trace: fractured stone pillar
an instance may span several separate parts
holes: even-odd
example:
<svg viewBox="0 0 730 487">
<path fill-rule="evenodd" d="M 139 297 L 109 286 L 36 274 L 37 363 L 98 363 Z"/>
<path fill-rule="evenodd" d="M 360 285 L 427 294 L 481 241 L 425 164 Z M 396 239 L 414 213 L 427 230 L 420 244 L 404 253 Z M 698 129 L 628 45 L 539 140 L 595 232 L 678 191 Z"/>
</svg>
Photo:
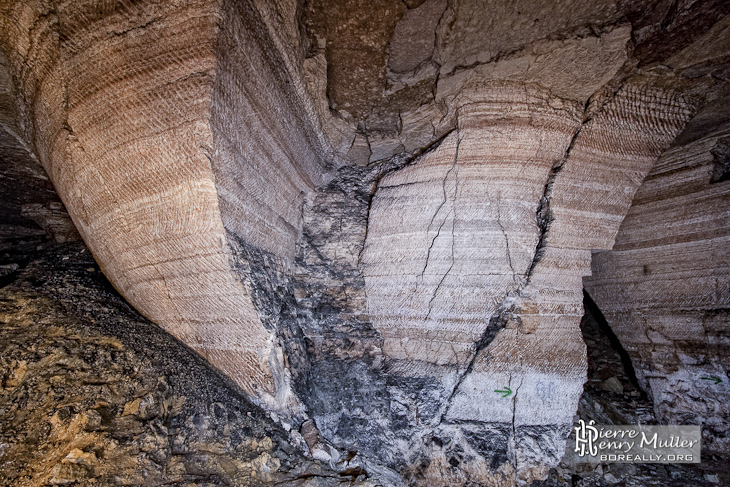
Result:
<svg viewBox="0 0 730 487">
<path fill-rule="evenodd" d="M 431 427 L 447 436 L 464 436 L 476 452 L 486 458 L 491 467 L 463 462 L 463 471 L 492 476 L 504 464 L 512 465 L 520 482 L 542 477 L 560 459 L 586 374 L 585 350 L 579 326 L 582 315 L 582 277 L 590 273 L 590 248 L 610 248 L 634 192 L 658 156 L 689 117 L 691 109 L 679 99 L 652 88 L 628 85 L 584 122 L 577 108 L 533 87 L 515 84 L 495 84 L 460 97 L 457 130 L 417 163 L 383 178 L 373 201 L 362 265 L 372 323 L 383 337 L 383 351 L 393 363 L 388 369 L 409 377 L 435 373 L 451 393 Z M 435 460 L 428 470 L 437 481 L 461 482 L 460 478 L 441 478 L 444 465 Z"/>
<path fill-rule="evenodd" d="M 363 263 L 369 311 L 375 326 L 383 336 L 383 353 L 401 364 L 393 368 L 405 375 L 417 376 L 438 365 L 445 390 L 452 391 L 433 427 L 449 429 L 460 423 L 489 425 L 474 434 L 497 447 L 492 451 L 480 451 L 497 468 L 502 460 L 514 464 L 515 449 L 507 447 L 515 437 L 515 428 L 534 425 L 544 429 L 571 422 L 585 377 L 585 356 L 579 330 L 563 317 L 568 310 L 550 308 L 550 297 L 543 303 L 523 298 L 542 233 L 536 217 L 551 170 L 562 162 L 580 123 L 581 113 L 575 105 L 563 102 L 538 89 L 512 84 L 492 86 L 477 94 L 463 97 L 458 112 L 458 129 L 414 165 L 383 178 L 373 202 Z M 548 355 L 539 353 L 544 339 L 561 346 Z M 552 311 L 557 319 L 541 324 L 540 312 Z M 505 398 L 495 390 L 513 390 Z"/>
</svg>

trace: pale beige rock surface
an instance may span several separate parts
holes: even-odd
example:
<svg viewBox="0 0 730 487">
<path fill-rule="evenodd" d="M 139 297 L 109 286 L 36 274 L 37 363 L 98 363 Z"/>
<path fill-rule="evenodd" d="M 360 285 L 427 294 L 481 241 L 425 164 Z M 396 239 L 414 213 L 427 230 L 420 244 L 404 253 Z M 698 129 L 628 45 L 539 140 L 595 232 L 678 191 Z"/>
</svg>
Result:
<svg viewBox="0 0 730 487">
<path fill-rule="evenodd" d="M 582 277 L 590 273 L 590 249 L 611 247 L 619 224 L 628 209 L 633 194 L 663 149 L 667 147 L 692 113 L 691 103 L 648 86 L 625 85 L 611 101 L 584 120 L 578 107 L 517 83 L 485 87 L 469 96 L 457 111 L 458 127 L 439 147 L 410 166 L 382 178 L 373 200 L 362 262 L 369 309 L 375 328 L 382 334 L 384 355 L 402 361 L 394 367 L 403 375 L 419 376 L 436 364 L 445 388 L 453 391 L 443 410 L 440 421 L 508 424 L 512 426 L 510 460 L 517 468 L 517 476 L 527 481 L 545 474 L 550 463 L 559 460 L 563 447 L 554 450 L 552 460 L 544 461 L 550 447 L 533 447 L 549 424 L 557 431 L 568 431 L 585 381 L 585 349 L 578 325 L 582 316 Z M 506 387 L 515 392 L 509 400 L 493 393 Z"/>
<path fill-rule="evenodd" d="M 706 430 L 702 448 L 725 449 L 728 414 L 726 384 L 728 380 L 727 326 L 728 290 L 728 202 L 730 188 L 727 181 L 712 182 L 717 159 L 727 158 L 715 149 L 728 139 L 728 126 L 724 123 L 707 136 L 683 145 L 674 146 L 663 154 L 636 195 L 632 207 L 623 223 L 612 251 L 595 253 L 593 257 L 593 277 L 585 281 L 586 288 L 602 310 L 608 322 L 631 356 L 640 382 L 651 395 L 657 416 L 663 421 L 702 424 Z"/>
<path fill-rule="evenodd" d="M 729 118 L 721 100 L 728 94 L 727 7 L 723 2 L 554 2 L 396 1 L 203 0 L 125 3 L 26 0 L 0 2 L 0 158 L 15 160 L 2 174 L 34 181 L 34 195 L 43 194 L 42 163 L 78 230 L 111 282 L 136 308 L 204 356 L 289 429 L 296 447 L 332 463 L 356 450 L 367 468 L 394 485 L 515 485 L 543 478 L 559 461 L 585 379 L 585 349 L 580 331 L 583 278 L 591 273 L 591 250 L 610 250 L 633 200 L 634 205 L 613 253 L 596 255 L 593 283 L 603 289 L 596 301 L 623 330 L 653 329 L 644 336 L 626 332 L 664 418 L 696 410 L 719 430 L 727 417 L 721 393 L 704 402 L 696 398 L 709 383 L 679 401 L 674 394 L 697 370 L 726 381 L 721 358 L 709 370 L 682 337 L 691 331 L 693 343 L 719 344 L 726 324 L 722 195 L 713 189 L 711 199 L 682 193 L 697 182 L 696 164 L 708 171 L 714 188 L 723 188 L 728 145 L 714 125 Z M 20 197 L 17 189 L 0 197 L 13 202 L 4 229 L 40 238 L 28 216 L 52 232 L 66 216 L 55 198 Z M 679 259 L 685 260 L 665 272 L 690 277 L 656 282 L 632 272 L 642 259 Z M 665 153 L 656 174 L 634 198 L 647 173 L 673 140 L 683 141 Z M 700 105 L 711 102 L 679 139 L 674 139 Z M 666 243 L 654 241 L 666 222 L 676 223 Z M 63 464 L 74 468 L 87 457 L 78 454 Z"/>
<path fill-rule="evenodd" d="M 279 364 L 272 332 L 263 326 L 239 278 L 231 271 L 226 229 L 239 232 L 263 248 L 291 257 L 297 230 L 300 192 L 321 181 L 322 169 L 296 98 L 286 87 L 286 70 L 260 57 L 275 52 L 262 21 L 249 12 L 231 11 L 224 16 L 231 24 L 219 31 L 220 9 L 236 7 L 201 1 L 182 5 L 145 2 L 119 10 L 98 8 L 93 2 L 46 6 L 32 2 L 4 5 L 6 41 L 13 50 L 10 62 L 17 76 L 22 102 L 24 135 L 33 140 L 41 160 L 83 236 L 113 283 L 132 304 L 229 374 L 254 397 L 286 408 L 286 377 Z M 231 124 L 247 131 L 249 144 L 280 132 L 285 145 L 272 151 L 242 145 Z M 244 40 L 246 63 L 216 57 L 216 47 L 232 55 L 237 51 L 224 43 Z M 292 115 L 261 126 L 267 107 L 273 104 Z M 241 107 L 236 119 L 223 110 L 233 98 L 240 104 L 257 100 L 265 105 Z M 233 177 L 226 178 L 225 168 L 242 168 L 243 184 Z M 290 165 L 294 153 L 298 157 L 294 166 L 272 172 L 272 161 Z M 242 212 L 250 219 L 245 229 L 239 226 L 240 218 L 225 216 Z M 257 98 L 265 91 L 275 98 L 267 101 Z M 244 195 L 248 204 L 231 208 Z"/>
</svg>

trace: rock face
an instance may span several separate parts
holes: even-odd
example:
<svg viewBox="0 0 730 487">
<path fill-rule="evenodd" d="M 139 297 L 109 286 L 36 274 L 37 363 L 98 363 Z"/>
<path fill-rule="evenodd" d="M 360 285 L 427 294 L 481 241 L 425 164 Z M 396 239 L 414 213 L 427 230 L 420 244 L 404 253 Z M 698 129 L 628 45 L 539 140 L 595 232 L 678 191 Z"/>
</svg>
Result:
<svg viewBox="0 0 730 487">
<path fill-rule="evenodd" d="M 252 403 L 233 384 L 185 346 L 130 309 L 105 280 L 86 248 L 78 243 L 31 251 L 31 261 L 14 283 L 1 289 L 3 319 L 0 328 L 0 485 L 10 487 L 46 485 L 139 485 L 342 486 L 375 486 L 362 475 L 356 459 L 343 459 L 335 469 L 297 450 L 295 438 Z"/>
<path fill-rule="evenodd" d="M 249 4 L 202 2 L 182 6 L 141 3 L 127 9 L 99 8 L 92 2 L 46 6 L 37 1 L 3 6 L 10 56 L 24 108 L 22 126 L 87 243 L 116 287 L 140 312 L 162 325 L 230 375 L 254 397 L 275 407 L 288 407 L 286 378 L 277 358 L 276 337 L 261 322 L 240 280 L 230 269 L 231 251 L 227 244 L 226 227 L 240 234 L 257 246 L 293 258 L 302 192 L 322 183 L 323 169 L 315 139 L 294 91 L 287 88 L 290 77 L 280 63 L 269 58 L 277 52 L 262 21 Z M 272 105 L 285 116 L 271 117 L 267 112 Z"/>
<path fill-rule="evenodd" d="M 727 330 L 728 314 L 728 259 L 726 250 L 728 239 L 728 183 L 722 181 L 723 163 L 728 158 L 725 150 L 729 125 L 723 124 L 702 138 L 681 139 L 663 154 L 636 195 L 632 207 L 623 223 L 612 251 L 595 253 L 593 260 L 593 277 L 586 281 L 586 287 L 603 311 L 609 324 L 631 355 L 639 382 L 651 395 L 657 417 L 664 421 L 705 425 L 704 448 L 726 451 L 727 410 L 728 352 Z"/>
<path fill-rule="evenodd" d="M 579 326 L 583 312 L 583 278 L 592 274 L 588 289 L 637 362 L 641 384 L 651 390 L 661 420 L 707 407 L 702 416 L 723 432 L 725 395 L 714 390 L 708 399 L 677 400 L 673 395 L 694 371 L 727 381 L 722 343 L 727 291 L 719 258 L 725 245 L 723 202 L 729 148 L 725 132 L 706 133 L 726 112 L 721 101 L 728 92 L 728 7 L 711 1 L 657 8 L 654 19 L 643 2 L 496 2 L 487 10 L 482 2 L 429 0 L 361 2 L 278 0 L 108 3 L 28 0 L 0 3 L 2 158 L 15 161 L 5 173 L 18 175 L 41 162 L 80 234 L 109 280 L 137 310 L 199 353 L 290 429 L 305 455 L 332 463 L 357 451 L 364 467 L 392 485 L 515 485 L 543 479 L 560 460 L 586 378 L 585 348 Z M 58 241 L 75 238 L 59 202 L 51 196 L 22 199 L 15 195 L 7 222 L 37 237 L 41 228 Z M 674 258 L 682 244 L 693 252 L 686 271 L 702 274 L 695 289 L 657 293 L 673 280 L 652 281 L 654 261 Z M 708 231 L 678 226 L 667 242 L 654 240 L 665 214 L 689 201 L 697 215 L 714 215 Z M 697 177 L 712 173 L 709 193 L 671 186 Z M 694 352 L 703 340 L 718 346 L 709 359 Z M 632 271 L 647 253 L 652 260 L 635 282 Z M 666 150 L 703 103 L 705 107 L 671 149 Z M 694 339 L 678 345 L 688 322 L 695 328 Z M 688 300 L 680 314 L 670 295 Z M 656 175 L 639 188 L 659 157 Z M 677 211 L 671 222 L 695 216 Z M 49 189 L 35 178 L 35 193 Z M 706 380 L 692 397 L 705 395 Z"/>
<path fill-rule="evenodd" d="M 590 273 L 590 248 L 611 248 L 618 225 L 628 208 L 632 194 L 663 148 L 667 146 L 691 113 L 683 101 L 647 87 L 628 86 L 582 124 L 578 108 L 519 86 L 508 85 L 479 91 L 484 101 L 470 98 L 458 114 L 459 126 L 436 150 L 420 158 L 416 164 L 382 178 L 372 205 L 363 262 L 369 313 L 383 340 L 383 354 L 395 363 L 389 367 L 405 377 L 439 377 L 441 390 L 436 418 L 417 418 L 435 428 L 466 423 L 489 449 L 480 452 L 494 471 L 501 462 L 516 466 L 521 480 L 543 476 L 563 453 L 562 439 L 569 430 L 585 378 L 585 351 L 578 327 L 582 313 L 582 277 Z M 515 392 L 508 400 L 493 392 L 507 387 Z M 441 477 L 436 467 L 428 474 L 443 482 L 461 481 Z M 615 120 L 622 111 L 623 128 Z"/>
</svg>

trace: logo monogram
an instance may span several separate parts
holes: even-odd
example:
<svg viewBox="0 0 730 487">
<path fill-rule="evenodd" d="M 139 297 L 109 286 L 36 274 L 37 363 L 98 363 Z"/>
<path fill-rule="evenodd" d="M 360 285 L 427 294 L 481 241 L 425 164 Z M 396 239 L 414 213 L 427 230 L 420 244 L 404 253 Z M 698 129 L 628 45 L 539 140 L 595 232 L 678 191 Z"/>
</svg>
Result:
<svg viewBox="0 0 730 487">
<path fill-rule="evenodd" d="M 587 450 L 589 455 L 596 456 L 598 452 L 595 444 L 594 443 L 598 438 L 599 434 L 597 428 L 594 427 L 595 421 L 591 420 L 588 425 L 581 419 L 579 422 L 579 426 L 575 427 L 576 437 L 576 443 L 575 450 L 581 457 L 585 456 Z"/>
</svg>

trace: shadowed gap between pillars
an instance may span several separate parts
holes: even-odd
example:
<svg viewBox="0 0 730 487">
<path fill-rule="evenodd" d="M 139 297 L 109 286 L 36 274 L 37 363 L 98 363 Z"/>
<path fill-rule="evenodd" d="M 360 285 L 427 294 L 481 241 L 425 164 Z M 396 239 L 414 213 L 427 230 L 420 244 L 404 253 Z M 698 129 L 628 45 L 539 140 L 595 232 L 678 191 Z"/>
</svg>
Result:
<svg viewBox="0 0 730 487">
<path fill-rule="evenodd" d="M 647 395 L 645 390 L 639 384 L 631 358 L 612 329 L 598 306 L 585 289 L 583 289 L 583 303 L 586 314 L 590 314 L 598 325 L 601 332 L 605 334 L 609 341 L 613 350 L 617 352 L 620 358 L 627 376 L 632 385 L 641 393 L 643 399 L 647 399 Z"/>
</svg>

